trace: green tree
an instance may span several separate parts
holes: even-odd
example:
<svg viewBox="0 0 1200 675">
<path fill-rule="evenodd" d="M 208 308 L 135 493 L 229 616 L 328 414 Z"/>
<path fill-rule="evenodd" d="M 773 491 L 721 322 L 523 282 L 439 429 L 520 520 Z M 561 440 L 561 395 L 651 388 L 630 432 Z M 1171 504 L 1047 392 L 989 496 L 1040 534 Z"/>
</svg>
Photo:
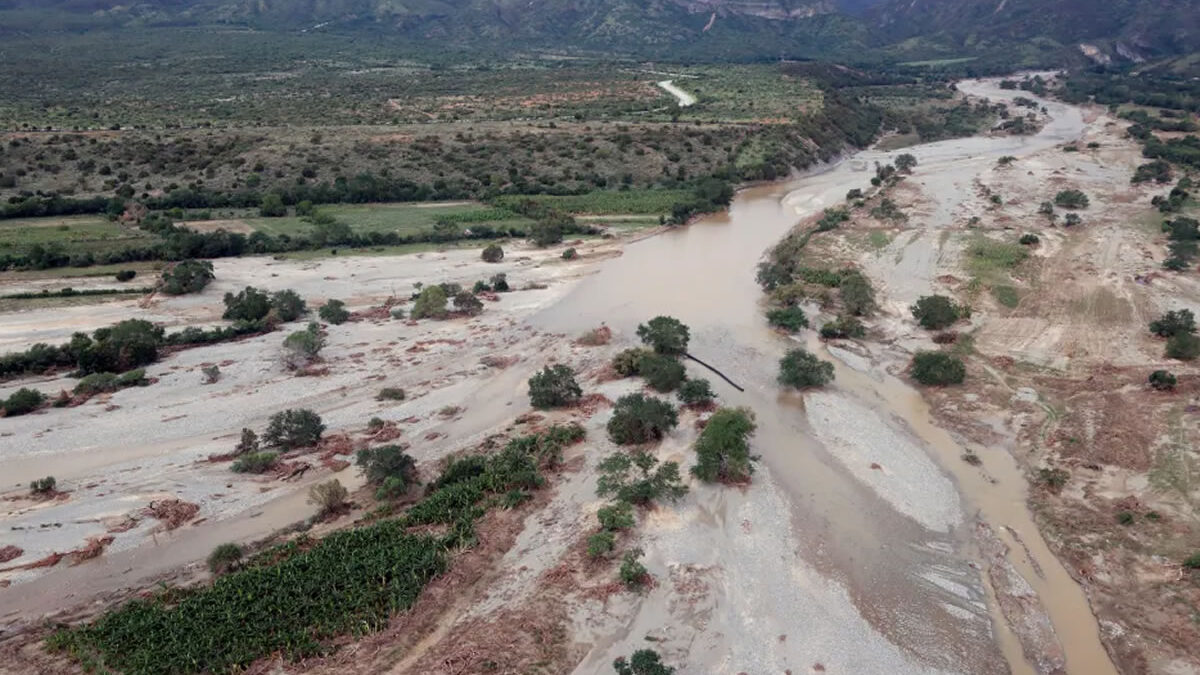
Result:
<svg viewBox="0 0 1200 675">
<path fill-rule="evenodd" d="M 410 315 L 412 319 L 430 318 L 435 319 L 445 319 L 448 315 L 446 292 L 438 285 L 423 288 L 415 303 Z"/>
<path fill-rule="evenodd" d="M 484 307 L 482 301 L 470 291 L 461 291 L 454 296 L 453 303 L 456 311 L 469 316 L 476 316 L 483 312 Z"/>
<path fill-rule="evenodd" d="M 922 327 L 932 330 L 939 330 L 947 327 L 958 321 L 964 313 L 961 307 L 948 297 L 939 295 L 920 297 L 915 304 L 910 307 L 911 313 Z"/>
<path fill-rule="evenodd" d="M 695 445 L 698 460 L 691 470 L 693 475 L 706 482 L 740 483 L 749 481 L 754 470 L 753 463 L 757 458 L 750 454 L 748 440 L 756 428 L 753 412 L 745 408 L 721 408 L 709 419 Z"/>
<path fill-rule="evenodd" d="M 614 358 L 612 362 L 612 367 L 617 374 L 623 377 L 630 377 L 639 375 L 642 362 L 646 358 L 654 353 L 650 350 L 642 348 L 631 348 L 619 352 Z"/>
<path fill-rule="evenodd" d="M 796 348 L 788 351 L 780 362 L 780 373 L 778 377 L 780 384 L 799 389 L 824 386 L 834 379 L 834 368 L 833 363 L 822 361 L 812 354 L 801 348 Z"/>
<path fill-rule="evenodd" d="M 631 503 L 624 501 L 617 501 L 598 510 L 597 517 L 602 528 L 607 531 L 618 531 L 631 529 L 635 524 L 634 513 Z"/>
<path fill-rule="evenodd" d="M 271 299 L 265 292 L 248 285 L 245 289 L 236 294 L 226 293 L 223 300 L 226 309 L 223 315 L 224 319 L 236 321 L 254 322 L 263 319 L 271 312 Z"/>
<path fill-rule="evenodd" d="M 610 439 L 618 445 L 635 444 L 661 440 L 663 436 L 678 424 L 677 413 L 671 405 L 659 399 L 639 393 L 635 393 L 620 397 L 614 406 L 613 415 L 606 426 Z"/>
<path fill-rule="evenodd" d="M 658 316 L 644 324 L 640 324 L 637 329 L 637 334 L 644 344 L 648 345 L 659 354 L 675 356 L 686 354 L 690 337 L 690 331 L 687 326 L 675 318 L 666 316 Z"/>
<path fill-rule="evenodd" d="M 937 386 L 960 384 L 964 381 L 966 373 L 965 365 L 961 360 L 948 354 L 941 352 L 922 351 L 915 354 L 911 364 L 911 372 L 913 379 L 924 385 Z"/>
<path fill-rule="evenodd" d="M 289 409 L 272 415 L 262 440 L 270 447 L 278 447 L 288 450 L 305 447 L 313 446 L 319 441 L 325 429 L 324 425 L 319 415 L 311 410 L 303 409 Z"/>
<path fill-rule="evenodd" d="M 4 400 L 2 406 L 6 416 L 10 417 L 27 414 L 35 410 L 45 402 L 46 396 L 42 392 L 28 388 L 21 388 Z"/>
<path fill-rule="evenodd" d="M 162 274 L 161 290 L 168 295 L 178 295 L 201 292 L 214 278 L 213 266 L 211 262 L 198 260 L 185 260 L 168 267 Z"/>
<path fill-rule="evenodd" d="M 568 366 L 561 364 L 545 367 L 533 376 L 528 380 L 530 402 L 535 408 L 546 409 L 568 406 L 578 402 L 582 396 L 582 391 L 576 380 L 574 371 Z"/>
<path fill-rule="evenodd" d="M 634 652 L 628 661 L 625 657 L 620 657 L 613 662 L 613 667 L 618 675 L 674 675 L 677 670 L 662 663 L 660 655 L 652 650 L 644 649 Z"/>
<path fill-rule="evenodd" d="M 282 217 L 287 215 L 287 209 L 282 200 L 281 196 L 276 193 L 268 193 L 262 197 L 259 211 L 261 217 Z"/>
<path fill-rule="evenodd" d="M 708 380 L 701 378 L 687 379 L 680 387 L 677 395 L 682 404 L 689 406 L 694 406 L 701 407 L 710 405 L 715 399 L 715 395 Z"/>
<path fill-rule="evenodd" d="M 307 364 L 317 358 L 325 343 L 324 334 L 319 325 L 313 321 L 305 330 L 293 332 L 285 338 L 283 345 L 285 350 L 287 363 L 292 368 L 297 368 Z"/>
<path fill-rule="evenodd" d="M 504 256 L 504 251 L 500 245 L 493 243 L 484 248 L 481 255 L 482 261 L 490 263 L 497 263 L 503 260 Z"/>
<path fill-rule="evenodd" d="M 787 307 L 769 310 L 767 314 L 767 320 L 770 325 L 784 330 L 790 332 L 797 332 L 809 326 L 807 317 L 802 309 L 798 307 Z"/>
<path fill-rule="evenodd" d="M 656 392 L 665 393 L 673 391 L 679 387 L 686 379 L 686 372 L 684 366 L 672 357 L 659 354 L 650 354 L 641 360 L 639 367 L 639 373 Z"/>
<path fill-rule="evenodd" d="M 293 290 L 286 289 L 275 293 L 271 297 L 271 308 L 281 321 L 288 322 L 296 320 L 308 312 L 305 301 Z"/>
<path fill-rule="evenodd" d="M 1200 356 L 1200 337 L 1188 332 L 1182 332 L 1174 335 L 1167 340 L 1165 353 L 1167 357 L 1187 361 L 1192 360 Z"/>
<path fill-rule="evenodd" d="M 876 306 L 873 289 L 868 278 L 857 270 L 844 270 L 839 288 L 840 295 L 845 311 L 854 316 L 869 316 L 874 310 Z"/>
<path fill-rule="evenodd" d="M 1149 324 L 1149 330 L 1157 336 L 1168 338 L 1183 333 L 1195 333 L 1197 329 L 1194 315 L 1192 311 L 1187 309 L 1169 311 Z"/>
<path fill-rule="evenodd" d="M 563 242 L 563 226 L 556 220 L 540 220 L 532 225 L 530 229 L 530 239 L 537 246 L 543 248 Z"/>
<path fill-rule="evenodd" d="M 1177 379 L 1175 375 L 1165 370 L 1155 370 L 1150 375 L 1148 380 L 1151 387 L 1160 391 L 1167 391 L 1174 390 L 1177 384 Z"/>
<path fill-rule="evenodd" d="M 637 450 L 632 452 L 617 452 L 605 458 L 598 466 L 597 495 L 603 497 L 613 497 L 620 501 L 638 505 L 646 505 L 658 500 L 676 501 L 688 491 L 682 482 L 678 462 L 661 463 L 648 452 Z"/>
<path fill-rule="evenodd" d="M 367 483 L 376 488 L 376 498 L 381 500 L 392 499 L 403 495 L 413 486 L 417 484 L 417 476 L 415 460 L 407 454 L 405 446 L 387 445 L 376 448 L 359 450 L 356 457 L 356 463 L 363 470 Z"/>
<path fill-rule="evenodd" d="M 915 156 L 909 153 L 903 153 L 898 156 L 895 161 L 894 164 L 897 170 L 904 173 L 911 173 L 912 169 L 916 167 L 918 162 Z"/>
<path fill-rule="evenodd" d="M 347 321 L 350 317 L 350 313 L 345 307 L 345 303 L 338 299 L 329 299 L 318 311 L 319 318 L 324 321 L 333 325 L 339 325 Z"/>
<path fill-rule="evenodd" d="M 1054 200 L 1054 204 L 1060 207 L 1071 209 L 1083 209 L 1089 207 L 1089 200 L 1085 193 L 1081 191 L 1073 189 L 1067 189 L 1057 193 Z"/>
</svg>

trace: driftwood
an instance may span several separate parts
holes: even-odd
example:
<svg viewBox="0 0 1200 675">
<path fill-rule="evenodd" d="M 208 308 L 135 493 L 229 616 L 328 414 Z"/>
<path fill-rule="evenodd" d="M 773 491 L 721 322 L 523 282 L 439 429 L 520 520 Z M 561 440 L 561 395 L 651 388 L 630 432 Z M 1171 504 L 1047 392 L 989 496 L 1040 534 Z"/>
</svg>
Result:
<svg viewBox="0 0 1200 675">
<path fill-rule="evenodd" d="M 745 392 L 744 388 L 734 382 L 719 370 L 696 357 L 686 352 L 683 354 L 688 358 L 713 372 L 740 392 Z"/>
</svg>

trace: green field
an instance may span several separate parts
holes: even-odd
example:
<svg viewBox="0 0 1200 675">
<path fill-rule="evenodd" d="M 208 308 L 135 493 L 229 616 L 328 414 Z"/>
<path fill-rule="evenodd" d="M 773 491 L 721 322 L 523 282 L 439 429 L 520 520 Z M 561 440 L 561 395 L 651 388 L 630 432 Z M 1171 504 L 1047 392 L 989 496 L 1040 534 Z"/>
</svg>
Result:
<svg viewBox="0 0 1200 675">
<path fill-rule="evenodd" d="M 149 243 L 156 239 L 153 235 L 109 221 L 101 216 L 59 217 L 0 220 L 0 253 L 22 253 L 37 245 L 49 248 L 56 247 L 68 254 L 88 252 L 97 253 L 121 249 L 143 242 Z"/>
<path fill-rule="evenodd" d="M 380 232 L 394 232 L 404 235 L 430 231 L 439 221 L 447 220 L 466 228 L 473 224 L 503 225 L 523 228 L 531 224 L 531 220 L 506 210 L 477 203 L 456 202 L 447 204 L 429 203 L 389 203 L 321 206 L 317 210 L 349 225 L 355 233 Z M 293 236 L 311 231 L 313 226 L 306 219 L 293 215 L 275 218 L 250 217 L 239 220 L 252 228 L 274 235 L 286 234 Z"/>
<path fill-rule="evenodd" d="M 579 195 L 554 196 L 548 195 L 513 195 L 500 197 L 494 200 L 497 206 L 505 206 L 512 207 L 526 200 L 531 200 L 558 210 L 572 214 L 605 215 L 651 215 L 670 214 L 674 203 L 690 201 L 694 194 L 689 190 L 643 189 L 644 190 L 600 191 Z"/>
</svg>

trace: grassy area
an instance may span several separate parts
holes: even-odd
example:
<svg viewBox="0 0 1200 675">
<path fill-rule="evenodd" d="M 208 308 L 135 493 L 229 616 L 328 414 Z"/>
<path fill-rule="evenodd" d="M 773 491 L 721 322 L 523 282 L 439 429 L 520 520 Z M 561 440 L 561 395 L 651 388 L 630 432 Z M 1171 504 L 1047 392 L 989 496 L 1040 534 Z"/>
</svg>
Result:
<svg viewBox="0 0 1200 675">
<path fill-rule="evenodd" d="M 355 233 L 376 232 L 395 232 L 403 235 L 430 231 L 439 221 L 446 220 L 465 226 L 476 223 L 497 224 L 501 223 L 518 227 L 527 227 L 532 221 L 502 208 L 495 208 L 476 203 L 379 203 L 381 204 L 330 205 L 319 207 L 319 211 L 349 225 Z M 240 220 L 250 227 L 274 235 L 285 234 L 293 236 L 311 231 L 312 225 L 296 215 L 277 218 L 248 217 Z"/>
<path fill-rule="evenodd" d="M 636 189 L 634 190 L 596 191 L 581 195 L 554 196 L 548 195 L 516 195 L 499 197 L 494 201 L 496 205 L 512 207 L 526 200 L 531 200 L 558 210 L 574 214 L 613 215 L 651 215 L 670 214 L 672 207 L 675 203 L 690 200 L 694 195 L 688 190 L 654 189 Z"/>
<path fill-rule="evenodd" d="M 785 75 L 777 68 L 770 65 L 740 65 L 736 66 L 702 67 L 690 68 L 683 71 L 689 77 L 677 79 L 676 84 L 697 98 L 697 104 L 681 111 L 681 119 L 741 121 L 780 121 L 793 120 L 808 112 L 819 110 L 823 104 L 823 93 L 809 80 Z"/>
<path fill-rule="evenodd" d="M 57 247 L 68 254 L 88 252 L 97 253 L 125 248 L 143 241 L 148 242 L 154 239 L 153 235 L 109 221 L 101 216 L 73 216 L 0 220 L 0 253 L 24 253 L 37 244 L 47 248 Z"/>
<path fill-rule="evenodd" d="M 919 67 L 937 67 L 957 64 L 975 61 L 979 57 L 961 57 L 959 58 L 935 59 L 919 61 L 913 61 L 897 64 L 902 66 Z"/>
<path fill-rule="evenodd" d="M 337 251 L 336 256 L 395 256 L 432 251 L 466 248 L 482 248 L 497 240 L 472 240 L 460 242 L 432 243 L 422 243 L 394 246 L 384 246 L 361 248 L 347 248 L 343 247 L 296 251 L 277 254 L 273 257 L 282 260 L 315 260 L 334 256 L 333 250 Z"/>
</svg>

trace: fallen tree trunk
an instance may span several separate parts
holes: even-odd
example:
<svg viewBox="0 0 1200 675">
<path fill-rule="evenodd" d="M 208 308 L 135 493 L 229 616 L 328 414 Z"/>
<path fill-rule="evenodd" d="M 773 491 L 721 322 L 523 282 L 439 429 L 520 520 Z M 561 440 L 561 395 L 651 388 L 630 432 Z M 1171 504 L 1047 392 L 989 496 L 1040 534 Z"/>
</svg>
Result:
<svg viewBox="0 0 1200 675">
<path fill-rule="evenodd" d="M 706 368 L 714 373 L 740 392 L 745 392 L 744 388 L 734 382 L 719 370 L 696 357 L 685 351 L 684 356 Z"/>
</svg>

